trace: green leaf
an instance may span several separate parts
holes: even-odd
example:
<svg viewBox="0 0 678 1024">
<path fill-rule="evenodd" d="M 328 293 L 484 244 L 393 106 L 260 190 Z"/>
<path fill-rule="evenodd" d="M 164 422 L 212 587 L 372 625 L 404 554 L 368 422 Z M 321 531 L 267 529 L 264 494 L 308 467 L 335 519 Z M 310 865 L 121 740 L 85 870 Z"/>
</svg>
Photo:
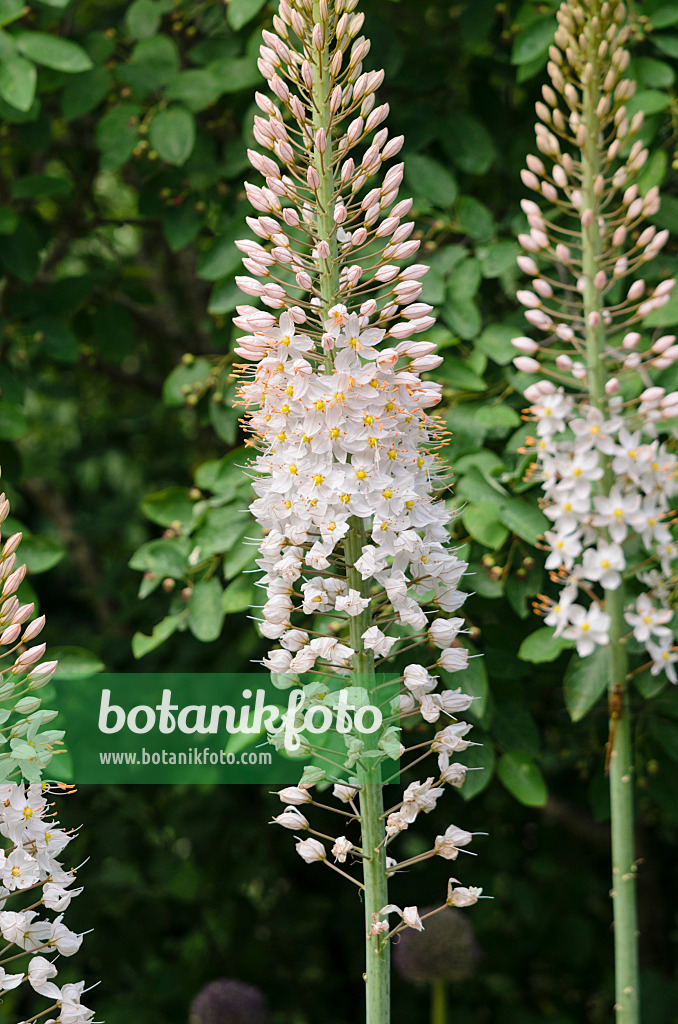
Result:
<svg viewBox="0 0 678 1024">
<path fill-rule="evenodd" d="M 211 364 L 205 359 L 197 359 L 190 365 L 181 364 L 174 369 L 165 380 L 163 387 L 163 399 L 165 404 L 170 407 L 182 406 L 185 402 L 186 394 L 183 389 L 188 388 L 205 380 L 211 368 Z"/>
<path fill-rule="evenodd" d="M 509 535 L 509 531 L 499 520 L 497 516 L 497 506 L 486 502 L 480 502 L 467 506 L 462 515 L 462 523 L 472 538 L 490 549 L 495 550 L 502 546 Z"/>
<path fill-rule="evenodd" d="M 647 116 L 660 112 L 668 108 L 671 103 L 671 98 L 667 93 L 657 90 L 648 89 L 639 91 L 627 101 L 626 107 L 629 117 L 631 117 L 640 110 Z"/>
<path fill-rule="evenodd" d="M 478 652 L 471 643 L 461 639 L 463 646 L 468 649 L 471 655 L 462 676 L 456 673 L 451 674 L 441 670 L 442 677 L 448 686 L 453 687 L 461 686 L 463 692 L 475 698 L 468 713 L 468 717 L 477 722 L 481 722 L 487 709 L 489 697 L 489 682 L 486 664 L 484 657 L 478 656 Z"/>
<path fill-rule="evenodd" d="M 638 184 L 641 195 L 645 196 L 650 189 L 661 185 L 666 175 L 668 168 L 668 155 L 665 149 L 659 149 L 652 154 L 639 176 L 638 180 Z"/>
<path fill-rule="evenodd" d="M 79 343 L 76 335 L 70 327 L 56 319 L 51 317 L 45 317 L 32 321 L 31 328 L 42 337 L 41 344 L 43 352 L 52 359 L 58 362 L 71 364 L 77 362 L 79 358 Z"/>
<path fill-rule="evenodd" d="M 183 524 L 191 522 L 195 505 L 194 501 L 189 498 L 186 488 L 176 486 L 163 489 L 148 496 L 140 503 L 141 510 L 148 519 L 164 527 L 168 527 L 177 522 Z"/>
<path fill-rule="evenodd" d="M 15 179 L 12 184 L 11 195 L 13 199 L 23 199 L 47 196 L 59 196 L 67 194 L 73 189 L 73 183 L 68 178 L 38 174 L 29 174 Z"/>
<path fill-rule="evenodd" d="M 177 629 L 182 619 L 178 616 L 168 616 L 159 622 L 154 628 L 150 636 L 137 632 L 132 639 L 132 650 L 134 658 L 139 659 L 158 647 L 168 639 Z"/>
<path fill-rule="evenodd" d="M 97 304 L 92 323 L 98 352 L 105 359 L 115 363 L 122 363 L 127 356 L 131 355 L 135 348 L 135 329 L 132 317 L 128 310 L 117 302 L 102 302 Z"/>
<path fill-rule="evenodd" d="M 248 461 L 248 453 L 245 449 L 241 448 L 230 452 L 220 460 L 209 460 L 198 467 L 195 476 L 195 484 L 200 488 L 233 498 L 237 490 L 245 486 L 249 487 L 249 481 L 244 471 Z"/>
<path fill-rule="evenodd" d="M 213 289 L 211 293 L 208 305 L 208 312 L 213 315 L 225 315 L 235 310 L 238 304 L 242 303 L 243 299 L 243 294 L 240 290 L 234 278 L 228 278 L 218 282 Z"/>
<path fill-rule="evenodd" d="M 195 205 L 190 202 L 183 202 L 182 204 L 168 211 L 162 218 L 163 229 L 165 237 L 172 252 L 177 252 L 193 241 L 199 233 L 204 222 L 204 214 L 195 209 Z"/>
<path fill-rule="evenodd" d="M 540 747 L 540 739 L 538 727 L 533 717 L 522 704 L 517 701 L 506 700 L 496 705 L 493 717 L 491 731 L 496 742 L 503 750 L 510 752 L 517 750 L 534 758 L 538 755 Z"/>
<path fill-rule="evenodd" d="M 672 327 L 678 324 L 678 289 L 674 288 L 669 300 L 664 306 L 650 314 L 644 319 L 643 323 L 645 327 Z M 676 202 L 676 212 L 678 215 L 678 201 L 673 200 Z M 666 199 L 672 197 L 665 197 L 662 206 L 664 207 Z M 656 224 L 658 219 L 654 218 Z"/>
<path fill-rule="evenodd" d="M 13 107 L 23 112 L 27 112 L 32 106 L 35 96 L 37 76 L 36 68 L 32 62 L 20 56 L 12 56 L 0 60 L 0 97 Z"/>
<path fill-rule="evenodd" d="M 59 563 L 65 555 L 65 550 L 59 543 L 46 537 L 24 534 L 20 546 L 19 557 L 26 565 L 29 572 L 35 574 L 47 571 Z"/>
<path fill-rule="evenodd" d="M 497 773 L 501 781 L 510 793 L 522 804 L 528 806 L 544 806 L 547 799 L 547 788 L 540 769 L 534 761 L 528 754 L 518 751 L 512 751 L 503 755 L 499 761 Z"/>
<path fill-rule="evenodd" d="M 572 646 L 572 642 L 556 636 L 553 627 L 541 627 L 526 637 L 521 644 L 518 653 L 518 659 L 535 664 L 540 664 L 555 661 L 563 651 Z"/>
<path fill-rule="evenodd" d="M 652 35 L 652 41 L 658 48 L 669 56 L 674 58 L 678 58 L 678 35 Z"/>
<path fill-rule="evenodd" d="M 39 32 L 24 32 L 16 36 L 16 47 L 24 56 L 37 63 L 56 70 L 68 73 L 75 73 L 90 70 L 93 66 L 92 61 L 84 49 L 76 43 L 60 37 Z"/>
<path fill-rule="evenodd" d="M 659 695 L 665 688 L 668 682 L 665 672 L 653 676 L 649 669 L 633 677 L 633 684 L 644 699 L 649 700 Z"/>
<path fill-rule="evenodd" d="M 663 6 L 649 17 L 649 23 L 655 29 L 661 29 L 669 26 L 678 23 L 678 5 L 674 4 Z"/>
<path fill-rule="evenodd" d="M 231 447 L 237 439 L 239 411 L 229 403 L 223 401 L 217 402 L 213 396 L 210 401 L 209 410 L 210 422 L 218 437 Z"/>
<path fill-rule="evenodd" d="M 245 576 L 241 576 L 233 580 L 223 592 L 222 604 L 222 608 L 225 614 L 233 614 L 247 610 L 253 605 L 255 597 L 254 583 L 251 579 Z"/>
<path fill-rule="evenodd" d="M 445 208 L 449 208 L 455 203 L 458 193 L 458 188 L 455 178 L 446 168 L 432 158 L 419 154 L 411 154 L 405 158 L 405 178 L 408 186 L 416 196 L 423 198 L 434 205 Z"/>
<path fill-rule="evenodd" d="M 565 674 L 564 683 L 565 704 L 573 722 L 579 722 L 594 705 L 607 688 L 609 672 L 609 647 L 597 647 L 590 656 L 583 658 L 574 653 Z"/>
<path fill-rule="evenodd" d="M 23 16 L 24 5 L 23 0 L 0 0 L 0 27 L 8 24 Z"/>
<path fill-rule="evenodd" d="M 485 329 L 475 342 L 476 346 L 498 365 L 509 365 L 517 352 L 510 341 L 519 335 L 519 329 L 509 325 L 493 324 L 485 328 Z"/>
<path fill-rule="evenodd" d="M 164 161 L 175 166 L 180 166 L 184 164 L 191 154 L 194 148 L 196 131 L 194 118 L 191 112 L 184 107 L 176 105 L 163 110 L 154 117 L 151 123 L 149 131 L 149 140 L 152 147 Z"/>
<path fill-rule="evenodd" d="M 632 60 L 630 68 L 635 78 L 646 88 L 669 88 L 674 84 L 676 76 L 674 69 L 666 62 L 657 60 L 653 58 L 641 57 Z"/>
<path fill-rule="evenodd" d="M 252 520 L 247 510 L 235 511 L 230 505 L 209 510 L 205 523 L 193 535 L 194 544 L 200 548 L 200 560 L 208 558 L 215 554 L 220 554 L 230 551 L 252 527 Z"/>
<path fill-rule="evenodd" d="M 483 277 L 489 279 L 494 279 L 515 268 L 517 258 L 521 252 L 519 244 L 510 240 L 502 240 L 477 250 L 477 256 L 481 265 Z"/>
<path fill-rule="evenodd" d="M 0 235 L 10 235 L 14 233 L 18 224 L 18 215 L 15 209 L 4 205 L 0 207 Z"/>
<path fill-rule="evenodd" d="M 469 196 L 461 196 L 458 201 L 456 207 L 457 218 L 462 231 L 476 241 L 487 242 L 492 239 L 495 233 L 495 226 L 494 219 L 489 209 L 476 198 Z"/>
<path fill-rule="evenodd" d="M 674 761 L 678 761 L 678 723 L 657 717 L 652 719 L 650 723 L 650 732 L 653 738 L 667 755 Z"/>
<path fill-rule="evenodd" d="M 5 240 L 0 248 L 0 264 L 11 274 L 23 282 L 29 284 L 34 281 L 40 266 L 42 243 L 41 238 L 32 220 L 25 216 L 20 218 L 15 230 L 10 237 Z"/>
<path fill-rule="evenodd" d="M 521 417 L 513 407 L 505 404 L 491 404 L 484 406 L 478 410 L 477 419 L 481 424 L 492 429 L 494 436 L 503 436 L 507 433 L 521 424 Z"/>
<path fill-rule="evenodd" d="M 223 626 L 224 616 L 222 605 L 222 588 L 216 576 L 208 580 L 202 580 L 194 586 L 188 604 L 188 624 L 194 636 L 202 642 L 213 642 L 219 638 Z"/>
<path fill-rule="evenodd" d="M 499 516 L 500 520 L 515 534 L 532 545 L 536 544 L 537 540 L 549 528 L 550 524 L 540 509 L 520 498 L 514 498 L 502 504 Z"/>
<path fill-rule="evenodd" d="M 482 328 L 482 319 L 479 308 L 473 300 L 468 298 L 454 298 L 445 304 L 442 311 L 443 319 L 454 333 L 464 340 L 472 340 L 478 335 Z"/>
<path fill-rule="evenodd" d="M 102 116 L 97 125 L 96 132 L 96 141 L 101 154 L 101 170 L 106 171 L 112 171 L 118 168 L 130 158 L 139 141 L 138 126 L 138 120 L 140 109 L 136 104 L 128 103 L 122 103 L 113 107 Z"/>
<path fill-rule="evenodd" d="M 103 67 L 94 67 L 93 69 L 71 77 L 62 93 L 61 104 L 64 118 L 69 121 L 84 116 L 96 108 L 108 95 L 112 80 L 111 74 Z"/>
<path fill-rule="evenodd" d="M 511 56 L 511 63 L 515 65 L 524 65 L 541 58 L 547 53 L 549 46 L 553 43 L 556 27 L 555 18 L 549 17 L 535 22 L 530 25 L 519 34 L 514 43 Z"/>
<path fill-rule="evenodd" d="M 216 79 L 223 93 L 233 93 L 251 89 L 260 84 L 261 80 L 261 75 L 254 60 L 248 57 L 241 58 L 229 58 L 212 61 L 207 67 L 207 71 Z"/>
<path fill-rule="evenodd" d="M 163 12 L 161 5 L 153 0 L 135 0 L 126 12 L 125 19 L 127 30 L 132 38 L 139 39 L 147 39 L 154 35 L 159 28 Z"/>
<path fill-rule="evenodd" d="M 119 77 L 133 88 L 150 92 L 168 84 L 179 72 L 180 61 L 178 51 L 174 40 L 165 35 L 156 35 L 137 43 L 133 50 L 127 65 L 121 65 L 118 70 Z"/>
<path fill-rule="evenodd" d="M 459 481 L 456 489 L 458 495 L 472 502 L 487 502 L 499 509 L 507 499 L 506 491 L 498 482 L 490 481 L 475 464 Z"/>
<path fill-rule="evenodd" d="M 458 390 L 477 392 L 484 392 L 487 387 L 482 377 L 472 371 L 460 360 L 446 355 L 443 363 L 438 371 L 439 377 L 447 382 L 453 389 Z"/>
<path fill-rule="evenodd" d="M 491 740 L 486 735 L 479 733 L 474 729 L 474 741 L 480 745 L 468 747 L 460 759 L 470 769 L 459 792 L 464 800 L 468 801 L 486 789 L 492 779 L 495 761 L 495 753 Z"/>
<path fill-rule="evenodd" d="M 158 577 L 169 577 L 175 579 L 181 579 L 185 576 L 188 566 L 189 543 L 185 538 L 155 539 L 142 545 L 132 556 L 128 564 L 133 569 L 143 572 L 149 572 Z"/>
<path fill-rule="evenodd" d="M 104 663 L 93 653 L 83 648 L 75 646 L 64 646 L 60 647 L 49 648 L 45 656 L 46 660 L 58 660 L 58 665 L 54 679 L 84 678 L 95 675 L 104 669 Z"/>
<path fill-rule="evenodd" d="M 226 11 L 228 24 L 234 31 L 238 31 L 245 25 L 254 18 L 265 5 L 268 0 L 228 0 Z"/>
<path fill-rule="evenodd" d="M 14 440 L 24 435 L 28 428 L 28 423 L 22 409 L 13 403 L 2 401 L 0 403 L 0 440 Z"/>
<path fill-rule="evenodd" d="M 441 136 L 441 142 L 445 151 L 456 166 L 465 173 L 482 176 L 488 172 L 496 157 L 496 149 L 491 135 L 483 123 L 471 114 L 466 112 L 458 112 L 446 123 Z"/>
<path fill-rule="evenodd" d="M 234 274 L 241 268 L 242 254 L 233 243 L 246 235 L 248 228 L 242 221 L 238 220 L 234 223 L 229 224 L 227 228 L 219 234 L 210 248 L 201 255 L 198 263 L 197 274 L 202 280 L 211 281 L 216 281 Z"/>
<path fill-rule="evenodd" d="M 168 99 L 181 101 L 191 110 L 195 112 L 201 111 L 215 103 L 223 91 L 220 82 L 208 69 L 191 69 L 180 74 L 170 82 L 166 90 L 165 94 Z"/>
</svg>

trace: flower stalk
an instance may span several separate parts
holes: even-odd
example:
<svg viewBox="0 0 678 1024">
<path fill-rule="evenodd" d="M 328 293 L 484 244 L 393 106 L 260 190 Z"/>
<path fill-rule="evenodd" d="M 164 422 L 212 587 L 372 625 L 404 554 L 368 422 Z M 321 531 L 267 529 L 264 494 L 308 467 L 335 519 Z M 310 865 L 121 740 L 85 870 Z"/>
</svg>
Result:
<svg viewBox="0 0 678 1024">
<path fill-rule="evenodd" d="M 529 156 L 522 182 L 553 207 L 548 218 L 536 202 L 522 202 L 531 230 L 520 238 L 527 254 L 518 258 L 521 269 L 533 278 L 532 290 L 519 292 L 530 326 L 544 336 L 540 342 L 527 337 L 514 339 L 517 369 L 546 376 L 525 388 L 538 436 L 530 441 L 543 488 L 543 510 L 554 526 L 545 535 L 546 567 L 563 590 L 557 600 L 541 595 L 537 608 L 559 635 L 574 642 L 581 659 L 605 648 L 609 715 L 608 768 L 611 800 L 616 1019 L 619 1024 L 639 1024 L 639 999 L 634 840 L 634 776 L 629 681 L 642 670 L 674 681 L 677 650 L 670 626 L 677 554 L 668 520 L 676 487 L 676 459 L 664 441 L 678 412 L 678 394 L 662 388 L 660 374 L 678 359 L 674 336 L 643 336 L 642 320 L 667 302 L 674 282 L 660 280 L 648 296 L 645 280 L 624 281 L 659 254 L 669 235 L 643 223 L 659 209 L 658 188 L 641 193 L 637 178 L 649 154 L 638 137 L 644 117 L 640 112 L 629 118 L 626 105 L 636 86 L 623 76 L 628 64 L 628 9 L 618 0 L 565 0 L 558 13 L 559 24 L 548 67 L 550 80 L 537 107 L 537 156 Z M 651 659 L 639 667 L 639 650 Z M 636 571 L 639 548 L 647 554 Z M 556 264 L 556 273 L 543 270 L 548 262 Z"/>
<path fill-rule="evenodd" d="M 321 863 L 360 886 L 365 916 L 366 1024 L 387 1024 L 390 1019 L 390 939 L 404 928 L 424 929 L 417 907 L 389 904 L 388 880 L 397 871 L 390 845 L 442 796 L 446 785 L 461 787 L 467 770 L 450 757 L 468 746 L 469 725 L 455 717 L 474 700 L 459 689 L 438 690 L 437 668 L 450 673 L 464 669 L 470 654 L 457 638 L 465 621 L 454 614 L 466 599 L 458 585 L 467 566 L 449 547 L 448 527 L 455 514 L 436 498 L 437 481 L 446 471 L 435 451 L 440 432 L 431 410 L 440 400 L 441 386 L 421 376 L 441 363 L 433 344 L 413 338 L 433 325 L 430 306 L 418 301 L 427 267 L 409 262 L 420 246 L 407 217 L 413 201 L 398 199 L 404 165 L 382 166 L 396 157 L 404 141 L 383 127 L 389 106 L 375 103 L 384 72 L 364 72 L 362 63 L 369 50 L 356 0 L 281 0 L 273 32 L 265 32 L 258 65 L 274 96 L 255 96 L 264 117 L 255 117 L 254 138 L 266 153 L 250 152 L 251 165 L 264 176 L 265 185 L 245 184 L 258 216 L 247 220 L 259 240 L 238 241 L 249 276 L 237 278 L 241 290 L 262 304 L 238 307 L 238 353 L 244 360 L 240 393 L 254 450 L 252 513 L 264 530 L 259 560 L 266 597 L 259 629 L 277 645 L 262 660 L 279 687 L 298 687 L 303 697 L 297 711 L 329 711 L 338 740 L 325 754 L 320 737 L 304 738 L 304 751 L 314 758 L 298 784 L 279 791 L 286 808 L 273 821 L 306 836 L 297 840 L 296 850 L 308 864 Z M 383 786 L 398 774 L 394 762 L 408 752 L 401 735 L 402 720 L 444 725 L 423 744 L 418 734 L 414 764 L 428 757 L 438 763 L 426 779 L 411 782 L 389 812 L 384 810 Z M 329 835 L 330 825 L 315 829 L 299 808 L 327 803 L 313 798 L 310 788 L 333 783 L 333 796 L 354 813 L 341 815 L 347 835 Z M 379 711 L 380 722 L 370 737 L 340 729 L 336 693 L 343 685 L 357 702 Z M 472 835 L 452 825 L 436 842 L 432 854 L 453 861 Z M 482 894 L 451 879 L 443 906 L 471 907 Z M 421 664 L 411 662 L 411 651 L 424 645 L 437 651 Z M 398 660 L 385 687 L 382 665 Z"/>
</svg>

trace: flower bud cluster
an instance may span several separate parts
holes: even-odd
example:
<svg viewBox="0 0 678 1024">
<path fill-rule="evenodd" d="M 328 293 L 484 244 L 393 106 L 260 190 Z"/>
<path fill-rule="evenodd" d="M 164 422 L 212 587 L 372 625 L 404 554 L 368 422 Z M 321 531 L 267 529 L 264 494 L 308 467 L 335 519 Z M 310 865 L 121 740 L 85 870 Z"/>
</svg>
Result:
<svg viewBox="0 0 678 1024">
<path fill-rule="evenodd" d="M 519 238 L 527 253 L 519 258 L 520 268 L 532 278 L 532 288 L 518 293 L 527 321 L 540 338 L 518 337 L 512 342 L 520 354 L 513 361 L 520 371 L 547 375 L 525 389 L 537 436 L 530 440 L 544 494 L 543 509 L 554 526 L 544 535 L 548 553 L 546 566 L 565 588 L 556 604 L 544 597 L 538 607 L 557 634 L 574 641 L 582 657 L 610 641 L 611 618 L 606 598 L 630 578 L 645 588 L 624 606 L 624 619 L 649 656 L 653 674 L 664 670 L 675 682 L 672 611 L 668 601 L 678 553 L 670 529 L 678 463 L 663 437 L 678 414 L 678 394 L 659 386 L 656 375 L 678 360 L 678 346 L 673 336 L 650 337 L 640 329 L 643 320 L 668 302 L 674 281 L 662 281 L 652 289 L 632 275 L 659 254 L 669 234 L 645 223 L 660 207 L 658 188 L 642 193 L 636 179 L 648 156 L 640 137 L 642 113 L 630 116 L 627 106 L 636 86 L 624 76 L 630 57 L 624 46 L 630 32 L 624 4 L 615 0 L 572 0 L 561 6 L 548 69 L 552 85 L 544 86 L 536 133 L 539 156 L 529 156 L 522 182 L 548 202 L 552 213 L 530 199 L 522 202 L 530 230 Z"/>
</svg>

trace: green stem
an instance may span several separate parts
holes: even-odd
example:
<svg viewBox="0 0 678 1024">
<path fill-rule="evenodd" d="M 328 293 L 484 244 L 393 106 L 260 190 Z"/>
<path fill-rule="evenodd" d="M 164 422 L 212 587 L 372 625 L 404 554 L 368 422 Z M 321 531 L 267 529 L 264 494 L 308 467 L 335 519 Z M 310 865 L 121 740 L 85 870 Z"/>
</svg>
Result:
<svg viewBox="0 0 678 1024">
<path fill-rule="evenodd" d="M 614 922 L 615 973 L 615 1008 L 617 1024 L 639 1024 L 639 981 L 634 841 L 634 809 L 632 731 L 627 682 L 628 667 L 625 644 L 624 589 L 622 584 L 617 590 L 605 590 L 605 608 L 610 617 L 609 672 L 610 733 L 612 740 L 609 756 L 609 777 L 611 804 L 612 857 L 612 891 Z M 592 211 L 591 223 L 582 229 L 585 325 L 587 348 L 587 375 L 592 403 L 606 413 L 604 348 L 605 344 L 605 327 L 601 317 L 602 299 L 593 282 L 601 261 L 603 243 L 599 224 L 600 200 L 596 195 L 594 185 L 602 170 L 603 147 L 596 110 L 600 99 L 600 66 L 597 41 L 589 23 L 588 78 L 583 83 L 583 112 L 587 135 L 582 155 L 583 176 L 582 189 L 584 211 Z M 600 455 L 605 469 L 599 490 L 608 493 L 614 481 L 609 457 Z M 591 16 L 600 14 L 600 0 L 593 0 Z"/>
<path fill-rule="evenodd" d="M 373 918 L 388 902 L 388 881 L 386 871 L 386 850 L 383 841 L 384 828 L 383 819 L 384 809 L 381 765 L 372 768 L 362 767 L 358 774 L 360 786 L 360 810 L 362 830 L 364 903 L 366 942 L 365 952 L 366 958 L 365 980 L 366 984 L 366 1024 L 390 1024 L 390 955 L 387 941 L 381 936 L 370 936 Z M 374 693 L 376 685 L 373 654 L 364 649 L 362 635 L 372 622 L 369 608 L 350 620 L 350 641 L 354 652 L 354 683 Z M 344 541 L 348 586 L 366 597 L 368 588 L 355 564 L 362 551 L 364 541 L 363 522 L 353 516 L 350 521 L 351 528 Z"/>
<path fill-rule="evenodd" d="M 372 768 L 364 767 L 358 772 L 362 834 L 365 930 L 366 936 L 366 1024 L 390 1024 L 390 966 L 389 943 L 381 936 L 369 936 L 374 917 L 388 902 L 385 848 L 383 844 L 383 789 L 381 765 Z M 337 187 L 333 170 L 333 145 L 330 124 L 329 98 L 331 93 L 330 46 L 336 16 L 330 0 L 328 17 L 322 18 L 319 0 L 313 0 L 313 23 L 325 25 L 324 45 L 313 62 L 313 132 L 323 130 L 328 138 L 324 154 L 314 146 L 312 160 L 320 182 L 317 190 L 317 240 L 327 242 L 330 256 L 319 264 L 320 320 L 327 320 L 328 310 L 339 301 L 339 260 L 334 218 L 334 209 Z M 373 655 L 363 647 L 362 635 L 371 624 L 370 609 L 350 619 L 350 641 L 354 652 L 353 682 L 374 694 L 376 686 Z M 364 541 L 363 521 L 353 516 L 344 543 L 347 585 L 366 597 L 368 588 L 355 564 L 361 554 Z M 325 362 L 325 372 L 332 373 L 332 359 L 328 353 Z"/>
<path fill-rule="evenodd" d="M 435 979 L 431 985 L 431 1024 L 447 1024 L 447 999 L 446 982 L 441 979 Z"/>
</svg>

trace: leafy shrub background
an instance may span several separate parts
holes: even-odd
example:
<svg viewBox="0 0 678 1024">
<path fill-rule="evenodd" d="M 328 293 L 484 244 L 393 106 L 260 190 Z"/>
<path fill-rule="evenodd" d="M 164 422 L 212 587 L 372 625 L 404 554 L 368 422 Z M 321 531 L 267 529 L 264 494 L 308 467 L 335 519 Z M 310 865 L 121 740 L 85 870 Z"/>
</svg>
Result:
<svg viewBox="0 0 678 1024">
<path fill-rule="evenodd" d="M 132 4 L 103 0 L 0 1 L 0 459 L 18 520 L 25 529 L 31 575 L 25 586 L 48 614 L 48 641 L 62 650 L 61 687 L 74 672 L 128 669 L 218 671 L 246 665 L 261 649 L 247 614 L 256 594 L 248 574 L 254 549 L 241 542 L 251 533 L 230 351 L 239 257 L 232 241 L 246 234 L 244 190 L 260 34 L 273 13 L 263 0 L 135 0 Z M 524 329 L 514 296 L 523 160 L 533 143 L 532 125 L 557 3 L 538 2 L 363 0 L 373 66 L 384 66 L 392 132 L 406 134 L 406 175 L 430 272 L 424 298 L 437 306 L 447 420 L 458 507 L 457 539 L 472 563 L 474 642 L 485 658 L 473 660 L 479 771 L 468 778 L 463 807 L 451 798 L 426 822 L 433 836 L 458 816 L 465 827 L 490 833 L 465 873 L 495 897 L 471 912 L 483 955 L 477 977 L 453 990 L 454 1023 L 577 1024 L 609 1020 L 612 988 L 606 790 L 603 772 L 606 717 L 594 663 L 564 669 L 569 657 L 531 615 L 531 599 L 548 584 L 533 546 L 546 523 L 524 474 L 521 378 L 512 368 L 510 338 Z M 302 866 L 288 840 L 265 825 L 278 801 L 255 787 L 84 788 L 63 807 L 61 818 L 86 825 L 79 843 L 88 893 L 73 910 L 82 927 L 97 926 L 85 945 L 86 973 L 104 980 L 95 997 L 98 1015 L 110 1023 L 179 1024 L 200 985 L 218 976 L 240 977 L 265 989 L 277 1024 L 348 1021 L 361 997 L 361 911 L 322 870 Z M 678 837 L 678 694 L 641 675 L 636 693 L 641 921 L 647 1024 L 671 1024 L 678 1014 L 675 844 Z M 676 169 L 678 4 L 647 0 L 629 5 L 638 25 L 631 63 L 652 152 L 642 186 L 663 185 L 664 200 L 656 222 L 678 233 Z M 396 978 L 395 1022 L 427 1019 L 426 994 Z M 404 882 L 422 904 L 436 902 L 449 872 L 443 862 Z M 676 244 L 646 271 L 651 280 L 678 272 Z M 675 299 L 651 321 L 668 329 L 678 323 Z M 0 1010 L 3 1021 L 22 1013 L 9 994 Z"/>
</svg>

